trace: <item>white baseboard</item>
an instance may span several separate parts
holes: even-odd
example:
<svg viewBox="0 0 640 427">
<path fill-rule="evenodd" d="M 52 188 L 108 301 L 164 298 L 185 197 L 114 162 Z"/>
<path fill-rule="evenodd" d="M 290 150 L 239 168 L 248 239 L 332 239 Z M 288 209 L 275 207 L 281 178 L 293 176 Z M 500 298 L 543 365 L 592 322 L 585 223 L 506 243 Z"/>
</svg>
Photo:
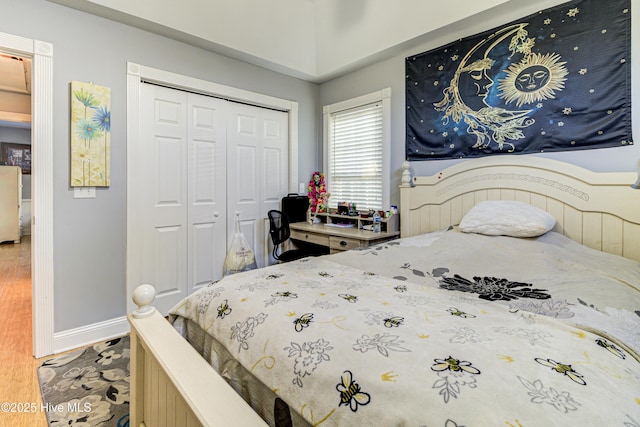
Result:
<svg viewBox="0 0 640 427">
<path fill-rule="evenodd" d="M 58 353 L 77 348 L 125 335 L 130 332 L 130 327 L 128 322 L 126 316 L 81 327 L 54 333 L 53 342 L 53 349 L 54 353 Z"/>
</svg>

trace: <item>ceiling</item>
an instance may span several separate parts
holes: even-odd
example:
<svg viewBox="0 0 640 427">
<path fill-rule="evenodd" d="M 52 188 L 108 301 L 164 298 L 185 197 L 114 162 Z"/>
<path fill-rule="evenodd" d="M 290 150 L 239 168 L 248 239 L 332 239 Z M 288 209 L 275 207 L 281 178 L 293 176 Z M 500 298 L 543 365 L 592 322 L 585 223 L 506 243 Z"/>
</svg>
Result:
<svg viewBox="0 0 640 427">
<path fill-rule="evenodd" d="M 0 52 L 0 126 L 29 128 L 31 123 L 31 59 L 21 57 L 8 53 Z"/>
<path fill-rule="evenodd" d="M 29 95 L 31 92 L 31 59 L 8 54 L 0 53 L 0 76 L 3 76 L 0 80 L 0 91 L 4 91 L 9 92 Z"/>
<path fill-rule="evenodd" d="M 499 5 L 513 2 L 528 3 L 530 0 L 448 0 L 444 2 L 416 0 L 185 0 L 178 2 L 173 0 L 48 0 L 73 8 L 161 35 L 304 80 L 321 83 L 399 54 L 424 42 L 433 40 L 435 32 Z"/>
</svg>

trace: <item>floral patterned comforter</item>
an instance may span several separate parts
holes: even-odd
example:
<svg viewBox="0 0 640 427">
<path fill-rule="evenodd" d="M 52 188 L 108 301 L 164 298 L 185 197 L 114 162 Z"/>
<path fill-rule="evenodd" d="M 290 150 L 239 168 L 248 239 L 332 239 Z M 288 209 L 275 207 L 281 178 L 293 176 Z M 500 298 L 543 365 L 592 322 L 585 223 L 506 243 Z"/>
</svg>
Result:
<svg viewBox="0 0 640 427">
<path fill-rule="evenodd" d="M 540 237 L 531 239 L 468 234 L 451 230 L 391 242 L 367 250 L 346 252 L 332 256 L 335 262 L 356 267 L 366 266 L 369 271 L 395 278 L 406 283 L 464 292 L 460 297 L 479 304 L 490 301 L 504 304 L 523 319 L 535 314 L 555 317 L 584 328 L 596 329 L 600 333 L 617 337 L 619 345 L 626 346 L 640 361 L 640 263 L 587 248 L 558 233 L 550 232 Z"/>
<path fill-rule="evenodd" d="M 220 373 L 239 389 L 251 390 L 247 377 L 255 379 L 277 399 L 261 405 L 263 417 L 273 426 L 283 422 L 277 408 L 287 407 L 294 425 L 428 426 L 432 427 L 588 425 L 640 426 L 640 354 L 637 335 L 640 330 L 640 264 L 592 251 L 551 232 L 539 239 L 490 238 L 453 231 L 440 234 L 425 247 L 406 246 L 397 241 L 371 249 L 302 260 L 229 276 L 189 296 L 171 311 L 177 328 L 192 338 L 198 329 L 212 345 L 203 351 Z"/>
</svg>

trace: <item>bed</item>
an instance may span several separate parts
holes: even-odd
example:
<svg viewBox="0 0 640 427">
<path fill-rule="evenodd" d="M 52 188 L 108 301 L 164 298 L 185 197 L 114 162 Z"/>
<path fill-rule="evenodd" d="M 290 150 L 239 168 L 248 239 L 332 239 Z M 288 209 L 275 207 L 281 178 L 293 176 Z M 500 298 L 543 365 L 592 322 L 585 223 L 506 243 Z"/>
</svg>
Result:
<svg viewBox="0 0 640 427">
<path fill-rule="evenodd" d="M 503 425 L 517 427 L 560 425 L 640 425 L 640 194 L 635 173 L 595 173 L 554 160 L 529 156 L 502 156 L 466 161 L 428 177 L 411 177 L 411 164 L 403 163 L 400 215 L 402 238 L 373 247 L 282 264 L 229 276 L 189 296 L 170 311 L 170 323 L 152 308 L 154 289 L 144 284 L 132 296 L 139 307 L 130 317 L 132 344 L 132 387 L 131 420 L 134 426 L 179 425 L 373 425 L 440 426 Z"/>
</svg>

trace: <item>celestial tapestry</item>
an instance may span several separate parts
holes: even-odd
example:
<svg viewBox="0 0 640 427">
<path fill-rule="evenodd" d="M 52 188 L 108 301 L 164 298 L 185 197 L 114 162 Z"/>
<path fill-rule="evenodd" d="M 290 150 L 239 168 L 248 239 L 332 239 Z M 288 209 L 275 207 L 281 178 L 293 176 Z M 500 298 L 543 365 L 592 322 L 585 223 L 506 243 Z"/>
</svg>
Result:
<svg viewBox="0 0 640 427">
<path fill-rule="evenodd" d="M 475 157 L 505 153 L 515 154 L 624 146 L 633 144 L 631 126 L 631 0 L 579 0 L 569 2 L 485 32 L 406 59 L 406 157 L 410 160 L 420 160 Z"/>
</svg>

